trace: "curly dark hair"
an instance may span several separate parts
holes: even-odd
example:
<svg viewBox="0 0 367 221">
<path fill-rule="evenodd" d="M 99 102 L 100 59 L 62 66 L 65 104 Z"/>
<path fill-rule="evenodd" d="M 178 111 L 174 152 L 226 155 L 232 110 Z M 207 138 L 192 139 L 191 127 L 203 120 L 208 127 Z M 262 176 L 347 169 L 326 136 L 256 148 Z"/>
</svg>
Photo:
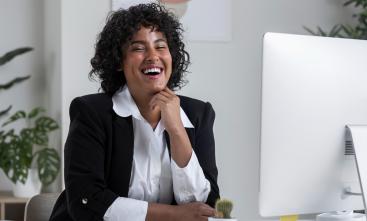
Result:
<svg viewBox="0 0 367 221">
<path fill-rule="evenodd" d="M 182 35 L 183 30 L 181 25 L 176 17 L 162 6 L 155 3 L 148 4 L 141 4 L 133 6 L 128 9 L 120 9 L 110 14 L 107 18 L 106 24 L 101 33 L 99 34 L 95 48 L 95 54 L 91 61 L 92 69 L 89 74 L 91 78 L 96 77 L 100 78 L 102 90 L 107 94 L 112 95 L 121 87 L 126 84 L 125 76 L 121 69 L 121 63 L 124 56 L 122 47 L 130 41 L 135 33 L 142 27 L 151 27 L 158 31 L 163 33 L 167 40 L 168 45 L 172 58 L 172 74 L 166 86 L 173 90 L 182 88 L 186 82 L 184 76 L 190 63 L 190 57 L 185 48 Z"/>
</svg>

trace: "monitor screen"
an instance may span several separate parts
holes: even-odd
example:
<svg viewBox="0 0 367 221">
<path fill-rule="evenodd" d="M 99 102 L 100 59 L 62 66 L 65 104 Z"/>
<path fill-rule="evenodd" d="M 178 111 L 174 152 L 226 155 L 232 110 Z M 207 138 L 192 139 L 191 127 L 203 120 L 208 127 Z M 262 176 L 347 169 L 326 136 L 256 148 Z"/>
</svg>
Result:
<svg viewBox="0 0 367 221">
<path fill-rule="evenodd" d="M 362 197 L 345 195 L 343 190 L 348 187 L 353 192 L 361 192 L 354 157 L 345 153 L 345 124 L 367 124 L 367 41 L 335 38 L 274 33 L 268 33 L 264 35 L 263 48 L 263 57 L 261 119 L 260 177 L 259 210 L 262 217 L 298 214 L 306 214 L 345 210 L 351 210 L 364 209 Z"/>
</svg>

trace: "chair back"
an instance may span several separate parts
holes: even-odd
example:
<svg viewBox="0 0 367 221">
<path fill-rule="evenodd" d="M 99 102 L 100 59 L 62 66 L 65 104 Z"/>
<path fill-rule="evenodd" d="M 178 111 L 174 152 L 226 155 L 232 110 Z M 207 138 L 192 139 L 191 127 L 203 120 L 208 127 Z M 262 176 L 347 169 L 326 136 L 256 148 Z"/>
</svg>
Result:
<svg viewBox="0 0 367 221">
<path fill-rule="evenodd" d="M 48 221 L 50 217 L 53 207 L 60 193 L 42 193 L 44 194 L 40 194 L 36 195 L 29 199 L 26 205 L 25 210 L 24 221 Z"/>
</svg>

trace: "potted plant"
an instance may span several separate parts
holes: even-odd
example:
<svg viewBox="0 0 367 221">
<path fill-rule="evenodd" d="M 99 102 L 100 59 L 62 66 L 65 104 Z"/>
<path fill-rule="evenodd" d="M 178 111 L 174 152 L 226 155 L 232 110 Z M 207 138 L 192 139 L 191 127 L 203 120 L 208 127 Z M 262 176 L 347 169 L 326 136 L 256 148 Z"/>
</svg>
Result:
<svg viewBox="0 0 367 221">
<path fill-rule="evenodd" d="M 45 111 L 41 108 L 35 108 L 29 114 L 23 111 L 19 111 L 14 114 L 4 123 L 0 127 L 0 167 L 14 184 L 13 192 L 15 196 L 25 197 L 29 197 L 40 192 L 41 184 L 47 185 L 54 181 L 59 171 L 60 165 L 60 158 L 57 152 L 53 149 L 48 147 L 48 134 L 58 128 L 57 122 L 46 116 L 39 116 Z M 22 47 L 9 51 L 0 57 L 0 66 L 4 65 L 16 57 L 33 50 L 31 47 Z M 30 75 L 15 78 L 5 83 L 0 83 L 0 91 L 7 90 L 20 83 L 29 79 Z M 18 130 L 12 129 L 8 129 L 10 125 L 19 121 L 24 120 L 26 124 L 22 129 L 17 125 Z M 13 105 L 9 105 L 6 109 L 0 106 L 0 118 L 3 119 L 10 111 Z"/>
<path fill-rule="evenodd" d="M 304 29 L 313 35 L 331 37 L 349 38 L 356 39 L 362 39 L 367 40 L 367 0 L 347 0 L 344 2 L 344 6 L 352 5 L 357 8 L 357 13 L 352 16 L 356 19 L 356 23 L 354 25 L 344 24 L 335 24 L 329 32 L 324 30 L 320 27 L 317 27 L 317 30 L 315 31 L 305 26 Z"/>
<path fill-rule="evenodd" d="M 216 202 L 215 206 L 216 212 L 216 216 L 212 218 L 209 218 L 209 221 L 237 221 L 237 219 L 231 217 L 231 212 L 233 208 L 233 202 L 227 199 L 218 199 Z"/>
<path fill-rule="evenodd" d="M 24 111 L 18 111 L 9 118 L 6 122 L 1 125 L 0 136 L 0 167 L 5 173 L 8 178 L 14 183 L 14 187 L 13 191 L 15 196 L 22 197 L 29 197 L 39 193 L 41 189 L 41 184 L 48 185 L 54 181 L 58 174 L 60 166 L 60 158 L 56 150 L 48 146 L 49 133 L 59 128 L 56 121 L 49 117 L 42 114 L 45 110 L 41 108 L 36 108 L 28 113 Z M 8 129 L 11 124 L 20 123 L 21 119 L 25 122 L 25 126 L 17 132 L 14 128 Z"/>
</svg>

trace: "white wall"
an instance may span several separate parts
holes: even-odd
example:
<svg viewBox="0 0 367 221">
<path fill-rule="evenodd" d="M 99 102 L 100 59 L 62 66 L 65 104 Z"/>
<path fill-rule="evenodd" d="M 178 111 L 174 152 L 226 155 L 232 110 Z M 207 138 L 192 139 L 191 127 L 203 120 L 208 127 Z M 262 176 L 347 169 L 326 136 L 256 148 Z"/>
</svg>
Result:
<svg viewBox="0 0 367 221">
<path fill-rule="evenodd" d="M 94 93 L 98 92 L 99 85 L 95 82 L 88 80 L 88 74 L 91 68 L 90 61 L 94 52 L 94 45 L 96 41 L 96 36 L 103 27 L 105 19 L 110 7 L 110 2 L 107 0 L 88 0 L 80 1 L 66 0 L 61 2 L 62 8 L 62 62 L 61 66 L 62 72 L 61 80 L 62 84 L 62 121 L 64 126 L 69 125 L 69 116 L 68 111 L 71 100 L 77 96 L 83 95 L 87 93 Z M 65 140 L 67 135 L 67 127 L 63 127 L 63 140 Z"/>
<path fill-rule="evenodd" d="M 31 79 L 8 90 L 0 92 L 0 110 L 9 106 L 7 105 L 14 104 L 11 113 L 21 109 L 28 111 L 35 107 L 43 105 L 44 97 L 45 82 L 43 61 L 44 55 L 43 16 L 43 0 L 0 0 L 0 25 L 1 31 L 0 54 L 2 55 L 9 51 L 22 46 L 29 46 L 34 48 L 34 51 L 28 53 L 18 57 L 5 65 L 0 67 L 0 82 L 4 83 L 16 77 L 20 76 L 31 75 Z M 0 172 L 0 190 L 11 190 L 11 182 L 4 176 L 2 169 Z"/>
<path fill-rule="evenodd" d="M 48 109 L 49 115 L 59 122 L 61 122 L 61 95 L 62 97 L 61 88 L 61 0 L 44 0 L 44 18 L 43 22 L 44 28 L 44 60 L 45 78 L 46 82 L 45 87 L 47 91 L 45 101 L 45 105 Z M 56 133 L 52 133 L 49 143 L 51 147 L 56 147 L 61 152 L 62 141 L 61 140 L 61 129 Z M 47 187 L 44 191 L 51 192 L 61 189 L 61 177 L 62 171 L 60 175 L 53 184 Z"/>
</svg>

